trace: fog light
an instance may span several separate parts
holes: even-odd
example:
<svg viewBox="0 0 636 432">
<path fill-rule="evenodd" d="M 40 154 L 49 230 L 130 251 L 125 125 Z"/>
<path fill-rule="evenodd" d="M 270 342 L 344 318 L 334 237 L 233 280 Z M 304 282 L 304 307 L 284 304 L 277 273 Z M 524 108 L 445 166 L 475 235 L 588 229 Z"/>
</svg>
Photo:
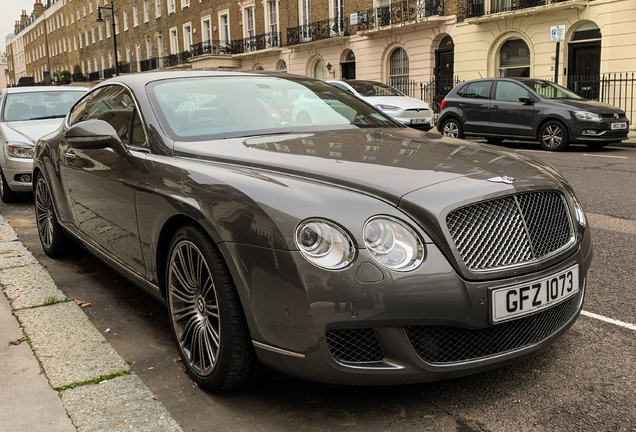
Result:
<svg viewBox="0 0 636 432">
<path fill-rule="evenodd" d="M 20 176 L 19 180 L 24 183 L 28 183 L 31 182 L 31 176 L 27 174 L 25 174 Z"/>
<path fill-rule="evenodd" d="M 583 133 L 583 135 L 598 135 L 599 133 L 599 131 L 595 130 L 585 130 L 581 133 Z"/>
</svg>

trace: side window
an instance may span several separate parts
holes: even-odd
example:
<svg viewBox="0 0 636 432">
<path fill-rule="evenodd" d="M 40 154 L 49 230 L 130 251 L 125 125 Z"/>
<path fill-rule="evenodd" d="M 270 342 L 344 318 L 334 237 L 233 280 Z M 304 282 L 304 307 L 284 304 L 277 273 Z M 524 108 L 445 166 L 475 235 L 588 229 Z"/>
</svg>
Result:
<svg viewBox="0 0 636 432">
<path fill-rule="evenodd" d="M 480 81 L 471 83 L 466 87 L 465 92 L 462 96 L 469 98 L 478 98 L 489 99 L 492 86 L 492 81 Z"/>
<path fill-rule="evenodd" d="M 495 93 L 495 99 L 501 101 L 508 101 L 519 102 L 519 97 L 530 97 L 530 95 L 526 89 L 516 83 L 504 81 L 499 81 L 497 85 Z"/>
<path fill-rule="evenodd" d="M 70 125 L 73 125 L 83 120 L 86 108 L 87 102 L 90 97 L 85 97 L 82 101 L 75 106 L 70 113 L 69 120 Z"/>
<path fill-rule="evenodd" d="M 136 112 L 134 102 L 128 91 L 123 87 L 113 85 L 105 88 L 95 97 L 90 102 L 87 109 L 86 120 L 93 119 L 97 119 L 105 121 L 111 125 L 125 144 L 142 146 L 146 146 L 146 141 L 145 137 L 139 116 Z"/>
</svg>

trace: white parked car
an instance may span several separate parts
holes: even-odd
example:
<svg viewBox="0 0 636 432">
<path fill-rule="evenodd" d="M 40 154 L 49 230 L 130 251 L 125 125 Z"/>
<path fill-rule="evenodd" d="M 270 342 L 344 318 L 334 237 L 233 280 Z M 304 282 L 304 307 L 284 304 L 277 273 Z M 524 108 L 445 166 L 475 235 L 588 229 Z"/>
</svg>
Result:
<svg viewBox="0 0 636 432">
<path fill-rule="evenodd" d="M 427 131 L 431 129 L 434 125 L 434 117 L 433 112 L 430 108 L 428 103 L 405 95 L 398 90 L 386 84 L 380 82 L 361 80 L 348 80 L 342 81 L 332 80 L 327 82 L 354 95 L 359 98 L 371 104 L 395 120 L 407 126 L 417 129 Z"/>
<path fill-rule="evenodd" d="M 88 89 L 84 87 L 15 87 L 3 89 L 0 98 L 0 199 L 6 203 L 15 201 L 19 193 L 32 192 L 32 174 L 34 146 L 38 139 L 58 129 L 70 109 Z"/>
</svg>

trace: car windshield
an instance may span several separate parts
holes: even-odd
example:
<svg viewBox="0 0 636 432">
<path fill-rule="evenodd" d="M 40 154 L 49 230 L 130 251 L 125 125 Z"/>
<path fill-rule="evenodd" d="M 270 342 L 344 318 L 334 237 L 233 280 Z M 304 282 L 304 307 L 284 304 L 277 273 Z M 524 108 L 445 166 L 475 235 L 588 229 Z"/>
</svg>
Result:
<svg viewBox="0 0 636 432">
<path fill-rule="evenodd" d="M 548 99 L 583 99 L 583 98 L 566 88 L 552 82 L 540 80 L 523 80 L 523 83 L 532 89 L 541 96 Z"/>
<path fill-rule="evenodd" d="M 58 90 L 44 91 L 35 92 L 11 93 L 7 95 L 4 103 L 3 112 L 4 121 L 20 121 L 33 120 L 62 117 L 66 116 L 70 109 L 74 104 L 84 93 L 83 91 L 72 90 Z"/>
<path fill-rule="evenodd" d="M 180 78 L 158 81 L 148 84 L 147 91 L 154 109 L 168 134 L 174 139 L 190 141 L 303 131 L 322 129 L 399 127 L 390 119 L 353 96 L 324 82 L 310 79 L 263 76 L 214 76 L 212 77 Z"/>
<path fill-rule="evenodd" d="M 383 83 L 367 81 L 358 81 L 352 82 L 350 81 L 346 83 L 352 87 L 361 95 L 365 97 L 382 96 L 404 96 L 404 94 L 400 92 L 396 89 L 390 86 Z"/>
</svg>

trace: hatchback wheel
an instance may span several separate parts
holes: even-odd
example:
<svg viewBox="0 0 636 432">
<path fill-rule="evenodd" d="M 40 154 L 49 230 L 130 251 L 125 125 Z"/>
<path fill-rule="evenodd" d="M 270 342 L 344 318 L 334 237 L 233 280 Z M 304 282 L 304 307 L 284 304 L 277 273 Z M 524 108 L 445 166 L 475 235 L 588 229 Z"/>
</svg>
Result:
<svg viewBox="0 0 636 432">
<path fill-rule="evenodd" d="M 539 133 L 539 141 L 542 148 L 549 151 L 560 151 L 564 150 L 568 147 L 569 143 L 567 131 L 561 122 L 556 121 L 549 121 L 542 126 Z"/>
<path fill-rule="evenodd" d="M 12 203 L 16 201 L 18 197 L 18 194 L 12 190 L 10 188 L 2 170 L 0 168 L 0 199 L 5 203 Z"/>
<path fill-rule="evenodd" d="M 69 239 L 60 226 L 57 219 L 54 208 L 50 191 L 48 184 L 43 175 L 39 173 L 36 178 L 35 187 L 35 194 L 34 198 L 35 208 L 36 224 L 41 244 L 45 253 L 51 257 L 59 257 L 68 251 Z"/>
<path fill-rule="evenodd" d="M 200 228 L 190 225 L 186 225 L 178 230 L 172 240 L 166 269 L 167 303 L 171 324 L 182 359 L 188 371 L 200 387 L 213 391 L 227 390 L 246 383 L 251 379 L 257 363 L 242 306 L 228 269 L 215 245 Z"/>
<path fill-rule="evenodd" d="M 463 134 L 462 127 L 458 120 L 452 118 L 447 120 L 443 123 L 441 131 L 442 135 L 455 138 L 463 138 Z"/>
</svg>

